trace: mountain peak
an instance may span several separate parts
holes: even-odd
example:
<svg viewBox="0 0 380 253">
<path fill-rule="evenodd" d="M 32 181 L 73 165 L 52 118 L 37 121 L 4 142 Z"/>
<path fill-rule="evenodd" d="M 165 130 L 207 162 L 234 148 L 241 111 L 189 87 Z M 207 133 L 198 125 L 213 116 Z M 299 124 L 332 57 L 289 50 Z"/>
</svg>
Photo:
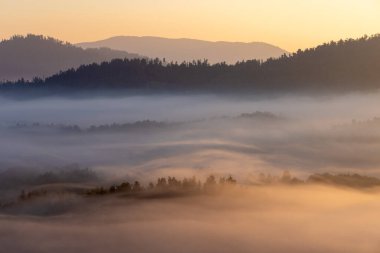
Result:
<svg viewBox="0 0 380 253">
<path fill-rule="evenodd" d="M 87 42 L 76 44 L 84 48 L 95 48 L 106 47 L 118 50 L 123 50 L 137 53 L 152 58 L 166 58 L 167 61 L 179 62 L 196 60 L 201 59 L 206 59 L 211 63 L 224 62 L 233 64 L 239 61 L 255 59 L 260 60 L 265 60 L 269 58 L 277 58 L 284 54 L 289 53 L 278 47 L 262 42 L 243 42 L 209 41 L 185 38 L 166 38 L 151 36 L 116 36 L 106 39 L 93 42 Z"/>
</svg>

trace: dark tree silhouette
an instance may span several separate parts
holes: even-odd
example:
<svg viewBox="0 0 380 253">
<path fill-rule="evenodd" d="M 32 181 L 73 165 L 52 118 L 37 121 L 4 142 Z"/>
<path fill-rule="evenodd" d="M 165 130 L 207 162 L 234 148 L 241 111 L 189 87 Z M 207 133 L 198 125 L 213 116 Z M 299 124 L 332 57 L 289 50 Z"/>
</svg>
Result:
<svg viewBox="0 0 380 253">
<path fill-rule="evenodd" d="M 179 63 L 166 63 L 158 59 L 151 60 L 143 59 L 119 59 L 99 64 L 84 65 L 76 69 L 71 69 L 54 75 L 43 80 L 39 79 L 29 82 L 22 79 L 16 82 L 6 82 L 1 87 L 3 91 L 26 89 L 30 88 L 56 91 L 69 90 L 122 89 L 185 91 L 211 91 L 215 92 L 230 91 L 280 92 L 285 91 L 339 91 L 368 90 L 380 88 L 380 35 L 366 36 L 356 40 L 350 39 L 327 43 L 314 48 L 298 51 L 290 55 L 284 55 L 277 59 L 269 59 L 265 62 L 254 60 L 239 62 L 233 65 L 222 63 L 211 65 L 205 60 Z"/>
<path fill-rule="evenodd" d="M 132 191 L 135 193 L 141 192 L 143 189 L 139 182 L 137 181 L 135 181 L 132 188 Z"/>
<path fill-rule="evenodd" d="M 26 36 L 14 36 L 8 40 L 0 41 L 0 81 L 7 80 L 16 80 L 23 77 L 29 80 L 33 79 L 33 83 L 37 83 L 42 80 L 32 77 L 46 77 L 54 74 L 62 70 L 66 70 L 70 68 L 76 68 L 83 64 L 89 64 L 95 62 L 100 63 L 104 61 L 109 61 L 116 58 L 136 58 L 141 57 L 135 54 L 130 54 L 126 52 L 104 48 L 96 49 L 84 49 L 58 40 L 53 38 L 30 34 Z"/>
</svg>

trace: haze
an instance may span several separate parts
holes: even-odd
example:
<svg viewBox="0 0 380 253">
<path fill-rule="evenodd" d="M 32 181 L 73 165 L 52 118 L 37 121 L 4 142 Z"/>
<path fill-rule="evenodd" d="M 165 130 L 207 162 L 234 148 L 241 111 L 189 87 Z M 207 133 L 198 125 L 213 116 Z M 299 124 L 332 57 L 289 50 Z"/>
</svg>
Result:
<svg viewBox="0 0 380 253">
<path fill-rule="evenodd" d="M 356 93 L 341 95 L 314 96 L 286 95 L 266 96 L 196 95 L 152 94 L 124 95 L 66 98 L 0 98 L 0 116 L 2 120 L 0 129 L 0 243 L 5 252 L 100 252 L 178 252 L 291 252 L 373 253 L 379 249 L 378 237 L 379 187 L 367 185 L 356 187 L 357 176 L 353 176 L 353 186 L 347 185 L 301 183 L 295 184 L 257 183 L 262 176 L 276 180 L 285 170 L 302 179 L 316 173 L 359 173 L 363 175 L 379 177 L 380 123 L 379 94 Z M 184 196 L 130 196 L 122 193 L 97 196 L 89 196 L 78 193 L 100 186 L 104 187 L 121 182 L 138 180 L 145 187 L 159 177 L 195 177 L 203 181 L 211 174 L 218 176 L 233 175 L 240 184 L 216 193 Z M 24 200 L 19 196 L 22 191 L 41 191 L 43 195 Z M 54 175 L 75 175 L 57 183 Z M 81 172 L 78 168 L 89 168 L 95 175 Z"/>
<path fill-rule="evenodd" d="M 370 125 L 363 130 L 351 125 L 353 120 L 366 122 L 380 116 L 379 93 L 373 94 L 350 94 L 339 96 L 309 97 L 280 96 L 270 97 L 253 96 L 243 97 L 207 95 L 133 95 L 117 98 L 43 99 L 19 101 L 5 99 L 1 100 L 0 116 L 2 120 L 0 155 L 3 168 L 28 167 L 46 168 L 66 165 L 74 163 L 99 169 L 111 174 L 120 172 L 122 176 L 134 174 L 159 175 L 163 169 L 167 174 L 172 170 L 186 171 L 186 175 L 197 174 L 204 176 L 210 173 L 233 173 L 243 180 L 252 173 L 267 172 L 277 172 L 289 169 L 302 175 L 306 173 L 322 171 L 357 172 L 365 169 L 367 174 L 378 175 L 376 168 L 380 163 L 375 151 L 380 147 L 377 141 L 378 131 Z M 83 129 L 105 125 L 112 126 L 104 130 L 78 134 L 74 132 L 67 132 L 60 126 L 78 126 Z M 149 120 L 144 124 L 119 130 L 111 124 L 133 124 Z M 356 148 L 354 152 L 347 150 L 346 145 L 351 142 Z M 163 123 L 162 127 L 155 126 L 154 122 Z"/>
<path fill-rule="evenodd" d="M 378 32 L 380 6 L 378 0 L 350 1 L 337 0 L 333 1 L 326 0 L 312 1 L 293 0 L 289 1 L 275 0 L 266 1 L 252 0 L 240 0 L 236 1 L 220 0 L 203 1 L 137 0 L 129 1 L 113 0 L 105 2 L 100 0 L 90 0 L 76 1 L 72 0 L 58 1 L 41 0 L 37 1 L 25 0 L 21 1 L 3 0 L 0 3 L 0 22 L 2 26 L 1 38 L 5 39 L 15 34 L 22 34 L 31 33 L 47 35 L 75 43 L 100 40 L 118 35 L 155 36 L 173 38 L 188 38 L 219 41 L 265 42 L 276 45 L 288 51 L 294 51 L 300 48 L 308 48 L 327 41 L 350 37 L 356 38 L 366 34 L 374 34 Z"/>
<path fill-rule="evenodd" d="M 136 200 L 114 199 L 112 205 L 104 200 L 88 207 L 93 211 L 83 210 L 71 211 L 68 215 L 57 217 L 44 217 L 43 219 L 22 217 L 12 220 L 0 215 L 0 242 L 5 252 L 94 252 L 98 253 L 107 251 L 120 252 L 256 252 L 273 253 L 277 252 L 352 253 L 360 252 L 367 253 L 377 252 L 380 246 L 378 241 L 379 233 L 377 228 L 380 224 L 377 218 L 380 209 L 375 192 L 368 193 L 317 186 L 291 188 L 285 187 L 252 187 L 241 190 L 237 190 L 218 196 L 209 196 L 181 199 Z M 34 210 L 43 209 L 49 206 L 48 202 L 35 203 Z"/>
<path fill-rule="evenodd" d="M 143 37 L 119 36 L 100 41 L 81 43 L 76 45 L 85 48 L 100 48 L 105 47 L 113 49 L 136 53 L 142 55 L 155 59 L 156 58 L 163 59 L 167 62 L 191 62 L 200 59 L 207 59 L 209 63 L 213 64 L 223 62 L 230 64 L 234 64 L 238 62 L 254 59 L 265 61 L 270 58 L 277 58 L 284 54 L 289 53 L 282 49 L 266 43 L 251 43 L 213 42 L 188 39 L 171 39 L 155 37 Z"/>
<path fill-rule="evenodd" d="M 380 253 L 380 155 L 380 4 L 378 0 L 235 0 L 80 0 L 0 0 L 0 124 L 0 252 L 17 253 L 141 252 L 272 253 Z"/>
</svg>

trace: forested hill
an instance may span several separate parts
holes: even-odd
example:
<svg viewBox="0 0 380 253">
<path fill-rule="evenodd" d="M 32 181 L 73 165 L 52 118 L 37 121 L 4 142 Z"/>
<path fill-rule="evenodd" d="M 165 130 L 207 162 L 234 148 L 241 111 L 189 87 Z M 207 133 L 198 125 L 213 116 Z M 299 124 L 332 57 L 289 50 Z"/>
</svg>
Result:
<svg viewBox="0 0 380 253">
<path fill-rule="evenodd" d="M 175 62 L 191 61 L 195 59 L 206 59 L 211 63 L 218 63 L 224 61 L 231 64 L 244 60 L 251 59 L 265 60 L 271 57 L 278 57 L 287 52 L 279 47 L 267 43 L 257 42 L 244 43 L 242 42 L 222 42 L 224 41 L 215 42 L 192 39 L 172 39 L 159 37 L 145 36 L 141 37 L 133 36 L 119 36 L 95 42 L 81 43 L 76 45 L 86 48 L 96 48 L 103 47 L 137 53 L 148 57 L 152 59 L 156 58 L 165 59 Z"/>
<path fill-rule="evenodd" d="M 89 64 L 95 62 L 109 61 L 116 58 L 135 58 L 140 57 L 136 54 L 131 54 L 124 51 L 113 50 L 105 48 L 95 49 L 84 49 L 52 38 L 36 35 L 28 35 L 26 36 L 15 36 L 8 40 L 4 40 L 0 42 L 0 81 L 6 80 L 31 79 L 35 77 L 46 77 L 54 74 L 62 70 L 66 70 L 72 68 L 76 68 L 84 64 Z"/>
<path fill-rule="evenodd" d="M 45 80 L 34 82 L 35 85 L 21 83 L 9 84 L 13 87 L 33 87 L 37 86 L 50 87 L 61 87 L 79 89 L 93 89 L 126 88 L 159 90 L 202 91 L 206 90 L 217 91 L 223 90 L 232 91 L 238 90 L 267 91 L 341 91 L 370 90 L 380 88 L 380 35 L 327 43 L 317 47 L 297 52 L 291 55 L 284 55 L 278 59 L 270 59 L 264 62 L 254 60 L 241 62 L 231 66 L 223 63 L 211 65 L 204 61 L 176 64 L 178 63 L 168 63 L 157 60 L 134 59 L 116 60 L 107 63 L 86 65 L 50 77 Z"/>
</svg>

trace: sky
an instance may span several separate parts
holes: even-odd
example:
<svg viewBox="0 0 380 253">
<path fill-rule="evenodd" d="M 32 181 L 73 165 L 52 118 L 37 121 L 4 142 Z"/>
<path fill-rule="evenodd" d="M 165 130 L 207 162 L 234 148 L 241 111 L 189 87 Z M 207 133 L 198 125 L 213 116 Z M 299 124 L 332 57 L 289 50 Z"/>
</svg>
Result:
<svg viewBox="0 0 380 253">
<path fill-rule="evenodd" d="M 343 38 L 356 38 L 366 34 L 370 35 L 380 33 L 380 0 L 202 0 L 50 0 L 0 0 L 0 39 L 6 39 L 15 34 L 23 35 L 28 33 L 41 34 L 53 37 L 74 43 L 98 40 L 118 35 L 155 36 L 174 38 L 190 38 L 215 41 L 236 41 L 249 42 L 258 41 L 270 43 L 290 51 L 312 47 L 322 43 Z"/>
</svg>

